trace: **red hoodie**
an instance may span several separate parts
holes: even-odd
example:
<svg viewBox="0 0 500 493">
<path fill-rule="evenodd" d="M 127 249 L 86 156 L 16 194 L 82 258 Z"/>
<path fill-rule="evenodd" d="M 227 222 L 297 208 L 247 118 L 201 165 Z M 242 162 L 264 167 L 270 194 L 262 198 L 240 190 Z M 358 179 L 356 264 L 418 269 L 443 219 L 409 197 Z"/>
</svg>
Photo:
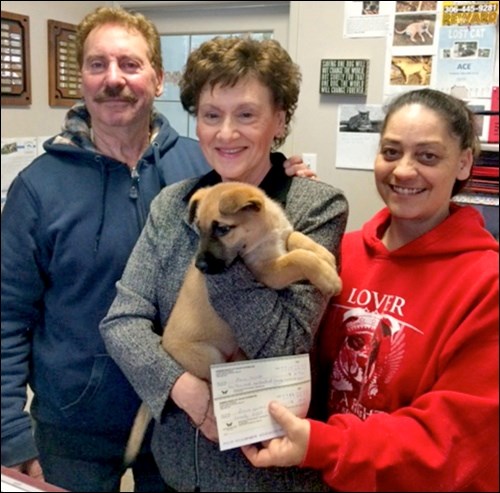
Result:
<svg viewBox="0 0 500 493">
<path fill-rule="evenodd" d="M 399 249 L 389 252 L 379 240 L 390 219 L 388 209 L 381 210 L 359 231 L 346 234 L 342 246 L 342 276 L 344 287 L 341 295 L 332 300 L 322 324 L 316 362 L 320 380 L 316 388 L 326 401 L 327 423 L 311 420 L 311 436 L 303 466 L 322 470 L 325 481 L 332 489 L 346 491 L 499 491 L 499 356 L 498 352 L 499 294 L 498 242 L 485 230 L 482 216 L 472 207 L 460 207 L 452 204 L 450 216 L 436 228 Z"/>
</svg>

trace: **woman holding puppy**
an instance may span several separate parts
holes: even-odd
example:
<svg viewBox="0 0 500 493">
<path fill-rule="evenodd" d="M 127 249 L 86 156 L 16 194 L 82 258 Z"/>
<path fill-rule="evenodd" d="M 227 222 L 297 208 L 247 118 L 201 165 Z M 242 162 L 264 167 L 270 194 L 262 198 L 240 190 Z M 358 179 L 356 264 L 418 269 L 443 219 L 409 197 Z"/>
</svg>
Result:
<svg viewBox="0 0 500 493">
<path fill-rule="evenodd" d="M 193 193 L 200 188 L 224 181 L 239 181 L 257 185 L 285 207 L 287 215 L 295 228 L 337 254 L 346 223 L 348 206 L 344 195 L 333 187 L 315 180 L 287 177 L 283 171 L 284 155 L 270 152 L 284 143 L 298 99 L 301 76 L 297 66 L 277 41 L 231 38 L 216 38 L 203 44 L 189 56 L 181 84 L 181 98 L 184 108 L 197 117 L 197 133 L 203 153 L 213 170 L 202 178 L 185 181 L 167 188 L 154 200 L 146 226 L 134 250 L 121 280 L 117 285 L 117 296 L 100 328 L 108 350 L 151 410 L 156 421 L 152 447 L 161 472 L 168 485 L 175 490 L 228 491 L 318 491 L 326 489 L 320 475 L 313 470 L 283 469 L 258 470 L 249 464 L 239 449 L 219 452 L 209 385 L 188 373 L 160 347 L 160 335 L 175 302 L 186 271 L 195 253 L 199 234 L 188 222 L 187 204 Z M 301 283 L 279 291 L 267 288 L 257 282 L 241 262 L 236 262 L 225 273 L 206 276 L 211 303 L 233 330 L 239 345 L 248 358 L 262 358 L 309 352 L 327 301 L 313 285 Z"/>
<path fill-rule="evenodd" d="M 331 489 L 344 491 L 498 491 L 499 371 L 498 350 L 499 292 L 498 243 L 484 227 L 484 220 L 474 208 L 449 202 L 465 185 L 478 149 L 472 115 L 464 102 L 431 88 L 401 94 L 390 105 L 381 130 L 381 139 L 375 163 L 375 181 L 380 195 L 387 205 L 358 231 L 346 235 L 342 244 L 343 290 L 340 296 L 333 298 L 323 322 L 317 350 L 317 373 L 322 379 L 314 389 L 323 402 L 319 402 L 322 421 L 299 419 L 278 403 L 270 404 L 270 414 L 288 431 L 285 437 L 272 440 L 261 450 L 251 445 L 243 449 L 250 462 L 259 467 L 299 465 L 318 469 Z"/>
</svg>

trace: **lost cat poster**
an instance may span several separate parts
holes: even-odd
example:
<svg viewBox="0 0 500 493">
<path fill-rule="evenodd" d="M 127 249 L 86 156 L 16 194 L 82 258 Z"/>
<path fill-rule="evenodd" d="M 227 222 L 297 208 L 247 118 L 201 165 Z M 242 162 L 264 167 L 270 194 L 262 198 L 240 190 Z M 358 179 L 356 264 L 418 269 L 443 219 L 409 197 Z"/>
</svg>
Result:
<svg viewBox="0 0 500 493">
<path fill-rule="evenodd" d="M 448 93 L 460 94 L 464 99 L 479 98 L 489 98 L 491 94 L 491 88 L 494 82 L 494 75 L 496 40 L 496 27 L 492 25 L 477 25 L 457 26 L 442 26 L 440 31 L 437 60 L 435 71 L 436 88 Z"/>
</svg>

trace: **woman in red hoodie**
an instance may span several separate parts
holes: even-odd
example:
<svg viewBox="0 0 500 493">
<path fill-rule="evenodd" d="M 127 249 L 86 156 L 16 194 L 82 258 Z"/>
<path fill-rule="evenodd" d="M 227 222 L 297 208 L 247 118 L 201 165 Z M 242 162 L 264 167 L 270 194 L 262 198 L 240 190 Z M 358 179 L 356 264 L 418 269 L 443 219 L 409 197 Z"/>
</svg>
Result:
<svg viewBox="0 0 500 493">
<path fill-rule="evenodd" d="M 462 101 L 436 90 L 424 89 L 401 94 L 390 105 L 381 129 L 381 140 L 375 163 L 375 179 L 378 192 L 387 205 L 359 230 L 345 235 L 341 249 L 343 292 L 332 301 L 325 316 L 313 366 L 316 377 L 314 409 L 322 409 L 324 421 L 298 418 L 277 402 L 269 404 L 270 415 L 284 428 L 286 435 L 259 446 L 242 447 L 245 455 L 257 467 L 298 465 L 321 470 L 326 483 L 336 491 L 499 491 L 499 365 L 498 352 L 499 292 L 498 241 L 485 229 L 482 217 L 472 206 L 460 206 L 449 200 L 466 185 L 478 147 L 471 113 Z"/>
</svg>

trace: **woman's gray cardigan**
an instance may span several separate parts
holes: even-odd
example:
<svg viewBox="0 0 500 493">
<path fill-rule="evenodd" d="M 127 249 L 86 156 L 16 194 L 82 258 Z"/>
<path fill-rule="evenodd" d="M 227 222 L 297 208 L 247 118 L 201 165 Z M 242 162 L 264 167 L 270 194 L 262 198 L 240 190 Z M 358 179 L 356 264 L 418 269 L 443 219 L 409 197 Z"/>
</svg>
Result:
<svg viewBox="0 0 500 493">
<path fill-rule="evenodd" d="M 152 411 L 156 422 L 152 445 L 161 473 L 168 485 L 179 491 L 192 491 L 197 484 L 203 491 L 308 491 L 327 490 L 316 471 L 294 468 L 256 469 L 250 465 L 239 449 L 220 452 L 216 444 L 205 439 L 201 433 L 195 442 L 195 430 L 188 416 L 169 399 L 170 390 L 184 370 L 161 348 L 158 325 L 164 326 L 178 294 L 186 269 L 196 250 L 198 239 L 197 231 L 187 222 L 187 201 L 200 179 L 191 179 L 167 187 L 153 201 L 147 223 L 131 256 L 122 278 L 117 284 L 117 296 L 100 328 L 108 351 Z M 308 352 L 327 302 L 316 288 L 306 283 L 298 283 L 277 292 L 256 282 L 243 264 L 239 261 L 222 274 L 206 276 L 210 299 L 216 310 L 231 326 L 242 349 L 249 358 L 264 358 Z M 286 212 L 294 227 L 337 254 L 347 218 L 347 202 L 341 191 L 325 183 L 303 178 L 293 178 L 286 199 Z"/>
</svg>

